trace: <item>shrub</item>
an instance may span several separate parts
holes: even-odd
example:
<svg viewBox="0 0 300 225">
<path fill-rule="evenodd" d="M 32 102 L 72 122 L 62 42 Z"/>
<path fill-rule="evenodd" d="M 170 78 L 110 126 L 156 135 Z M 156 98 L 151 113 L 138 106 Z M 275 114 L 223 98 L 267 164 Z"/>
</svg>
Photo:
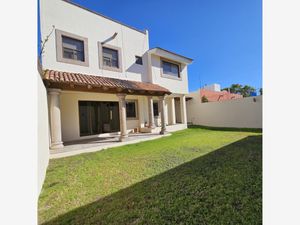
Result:
<svg viewBox="0 0 300 225">
<path fill-rule="evenodd" d="M 206 96 L 204 96 L 206 95 L 202 96 L 201 100 L 203 104 L 204 103 L 209 102 Z"/>
</svg>

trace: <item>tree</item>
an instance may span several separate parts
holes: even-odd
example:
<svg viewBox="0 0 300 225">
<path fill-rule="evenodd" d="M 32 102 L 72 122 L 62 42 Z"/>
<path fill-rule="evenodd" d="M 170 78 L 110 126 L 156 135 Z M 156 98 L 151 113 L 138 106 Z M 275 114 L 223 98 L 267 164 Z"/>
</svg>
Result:
<svg viewBox="0 0 300 225">
<path fill-rule="evenodd" d="M 41 58 L 44 52 L 45 45 L 49 39 L 49 38 L 53 32 L 55 28 L 54 24 L 53 26 L 52 24 L 52 29 L 50 33 L 46 36 L 44 40 L 41 40 L 41 49 L 39 54 L 39 58 Z"/>
<path fill-rule="evenodd" d="M 243 86 L 239 84 L 232 84 L 230 88 L 230 92 L 233 93 L 239 94 L 240 93 L 242 88 L 243 88 Z"/>
<path fill-rule="evenodd" d="M 202 96 L 201 101 L 203 102 L 201 103 L 209 102 L 206 96 L 204 96 L 206 95 Z"/>
<path fill-rule="evenodd" d="M 230 91 L 230 93 L 232 93 L 239 94 L 242 88 L 242 85 L 238 84 L 233 84 L 229 87 L 225 88 L 222 89 L 223 92 L 223 90 Z"/>
<path fill-rule="evenodd" d="M 240 93 L 241 95 L 242 93 L 243 97 L 247 97 L 251 96 L 251 92 L 255 92 L 256 90 L 255 88 L 248 85 L 245 85 L 245 86 L 241 88 Z"/>
<path fill-rule="evenodd" d="M 230 93 L 239 94 L 243 95 L 243 97 L 249 97 L 251 94 L 251 92 L 255 92 L 256 89 L 253 87 L 248 85 L 244 85 L 244 86 L 240 84 L 233 84 L 229 87 L 221 89 L 223 90 L 221 91 L 225 90 L 228 91 L 229 89 Z"/>
</svg>

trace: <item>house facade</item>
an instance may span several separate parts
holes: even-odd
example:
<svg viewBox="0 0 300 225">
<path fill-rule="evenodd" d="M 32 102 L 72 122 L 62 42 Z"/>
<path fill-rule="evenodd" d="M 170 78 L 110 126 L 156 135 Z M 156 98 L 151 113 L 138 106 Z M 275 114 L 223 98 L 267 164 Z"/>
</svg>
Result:
<svg viewBox="0 0 300 225">
<path fill-rule="evenodd" d="M 63 148 L 65 142 L 110 135 L 116 133 L 120 135 L 120 141 L 125 140 L 130 133 L 145 132 L 160 132 L 180 130 L 187 128 L 186 101 L 185 97 L 188 93 L 188 75 L 187 68 L 192 59 L 158 47 L 149 49 L 149 35 L 147 30 L 142 31 L 119 22 L 66 0 L 41 0 L 40 8 L 41 40 L 47 40 L 44 44 L 44 51 L 42 55 L 42 78 L 47 89 L 50 126 L 50 137 L 51 149 Z"/>
</svg>

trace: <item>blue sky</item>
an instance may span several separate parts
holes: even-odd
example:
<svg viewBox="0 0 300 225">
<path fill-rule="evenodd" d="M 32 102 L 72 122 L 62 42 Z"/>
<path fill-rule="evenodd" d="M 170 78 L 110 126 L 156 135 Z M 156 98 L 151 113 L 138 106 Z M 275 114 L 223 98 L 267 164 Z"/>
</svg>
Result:
<svg viewBox="0 0 300 225">
<path fill-rule="evenodd" d="M 96 1 L 78 0 L 72 0 L 83 6 L 103 14 L 139 29 L 149 29 L 150 48 L 158 46 L 194 59 L 194 61 L 189 67 L 188 73 L 189 79 L 189 90 L 193 91 L 206 84 L 219 83 L 222 87 L 226 87 L 234 83 L 247 84 L 257 88 L 262 87 L 262 5 L 261 0 L 188 0 L 183 1 L 177 0 L 151 0 L 146 1 L 136 0 L 100 0 Z"/>
</svg>

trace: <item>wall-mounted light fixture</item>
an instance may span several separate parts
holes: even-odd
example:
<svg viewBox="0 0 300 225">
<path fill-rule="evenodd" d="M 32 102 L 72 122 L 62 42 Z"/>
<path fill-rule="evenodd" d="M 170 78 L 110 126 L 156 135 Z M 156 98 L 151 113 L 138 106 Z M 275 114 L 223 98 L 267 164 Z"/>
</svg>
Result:
<svg viewBox="0 0 300 225">
<path fill-rule="evenodd" d="M 102 42 L 101 41 L 101 45 L 102 45 L 108 42 L 109 41 L 113 40 L 117 35 L 119 33 L 115 32 L 111 37 Z"/>
</svg>

